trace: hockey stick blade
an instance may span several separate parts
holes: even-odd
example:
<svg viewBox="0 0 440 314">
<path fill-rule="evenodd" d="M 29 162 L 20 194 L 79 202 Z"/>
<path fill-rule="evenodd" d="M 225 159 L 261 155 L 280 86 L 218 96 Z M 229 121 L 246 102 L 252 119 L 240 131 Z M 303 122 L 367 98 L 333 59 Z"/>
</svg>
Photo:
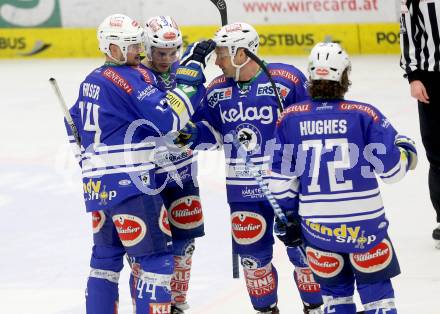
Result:
<svg viewBox="0 0 440 314">
<path fill-rule="evenodd" d="M 49 79 L 49 82 L 53 88 L 55 93 L 57 97 L 65 118 L 68 124 L 71 129 L 73 135 L 78 146 L 81 147 L 81 140 L 77 129 L 74 123 L 61 92 L 57 83 L 56 79 L 52 77 L 52 78 Z"/>
<path fill-rule="evenodd" d="M 219 12 L 220 13 L 222 26 L 227 25 L 228 23 L 227 13 L 227 9 L 226 2 L 223 0 L 210 0 L 217 8 Z"/>
</svg>

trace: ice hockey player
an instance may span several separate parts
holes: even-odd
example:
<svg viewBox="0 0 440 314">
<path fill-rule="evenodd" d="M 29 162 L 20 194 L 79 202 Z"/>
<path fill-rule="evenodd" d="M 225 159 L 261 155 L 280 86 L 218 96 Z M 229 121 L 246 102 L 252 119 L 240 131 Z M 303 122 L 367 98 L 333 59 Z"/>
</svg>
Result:
<svg viewBox="0 0 440 314">
<path fill-rule="evenodd" d="M 206 143 L 222 142 L 225 136 L 234 132 L 252 161 L 264 176 L 268 175 L 270 155 L 265 153 L 266 143 L 272 139 L 276 121 L 278 116 L 278 106 L 274 91 L 266 75 L 259 66 L 245 54 L 245 48 L 256 54 L 259 43 L 258 33 L 251 25 L 244 23 L 234 23 L 222 27 L 215 35 L 216 49 L 216 65 L 220 67 L 224 74 L 216 78 L 209 84 L 205 101 L 200 110 L 195 115 L 199 121 L 195 126 L 189 125 L 182 131 L 193 145 L 199 144 L 206 149 Z M 273 247 L 273 227 L 274 213 L 258 184 L 251 173 L 251 168 L 237 152 L 237 147 L 230 143 L 224 143 L 227 167 L 227 195 L 230 208 L 234 252 L 240 255 L 247 287 L 252 305 L 260 313 L 279 313 L 277 305 L 277 272 L 272 263 Z M 309 99 L 305 88 L 306 79 L 302 72 L 293 66 L 279 63 L 266 63 L 285 105 Z M 304 305 L 304 313 L 319 313 L 322 300 L 319 287 L 298 248 L 287 248 L 289 258 L 295 266 L 294 277 Z"/>
<path fill-rule="evenodd" d="M 207 57 L 214 49 L 216 43 L 209 41 L 194 44 L 185 56 L 185 61 L 177 70 L 176 80 L 179 86 L 166 93 L 144 81 L 140 72 L 131 67 L 140 64 L 140 54 L 143 50 L 144 30 L 138 23 L 125 15 L 115 14 L 104 19 L 97 32 L 99 48 L 105 55 L 105 64 L 92 71 L 81 84 L 78 98 L 70 112 L 79 134 L 81 146 L 77 150 L 83 177 L 84 197 L 87 211 L 93 214 L 93 249 L 90 263 L 91 269 L 87 284 L 86 303 L 87 313 L 94 314 L 116 313 L 118 305 L 118 281 L 125 252 L 131 258 L 135 257 L 139 263 L 135 302 L 135 313 L 170 313 L 171 307 L 170 282 L 174 267 L 169 225 L 162 202 L 155 189 L 153 154 L 161 136 L 181 129 L 188 121 L 205 93 L 203 71 Z M 75 143 L 72 131 L 68 128 L 70 141 Z"/>
<path fill-rule="evenodd" d="M 189 149 L 169 150 L 159 152 L 155 157 L 157 168 L 155 175 L 156 185 L 160 191 L 160 195 L 168 212 L 168 218 L 170 225 L 173 245 L 174 263 L 174 271 L 171 281 L 172 303 L 171 314 L 180 314 L 189 308 L 186 299 L 189 284 L 192 262 L 192 257 L 195 246 L 195 238 L 203 236 L 204 232 L 203 218 L 198 185 L 196 181 L 197 170 L 196 153 Z M 181 32 L 175 21 L 169 16 L 156 16 L 147 20 L 145 24 L 145 43 L 146 57 L 136 69 L 142 72 L 146 81 L 152 82 L 158 89 L 165 92 L 176 88 L 176 71 L 179 66 L 179 59 L 183 42 Z M 132 277 L 131 290 L 133 297 L 136 292 L 136 278 Z M 139 264 L 132 259 L 131 265 L 138 268 Z"/>
<path fill-rule="evenodd" d="M 273 193 L 286 195 L 285 191 L 296 190 L 298 195 L 291 194 L 291 208 L 299 208 L 300 225 L 306 244 L 306 252 L 309 265 L 321 287 L 324 303 L 324 313 L 356 314 L 356 308 L 353 298 L 355 282 L 366 314 L 397 313 L 391 279 L 400 273 L 397 257 L 387 231 L 389 223 L 386 217 L 376 177 L 377 175 L 386 183 L 398 182 L 409 170 L 415 169 L 417 162 L 417 152 L 412 140 L 397 133 L 386 117 L 370 104 L 343 99 L 350 84 L 349 77 L 351 63 L 345 51 L 337 43 L 319 43 L 313 48 L 309 57 L 309 93 L 313 100 L 294 104 L 285 109 L 277 124 L 276 135 L 281 148 L 275 152 L 270 186 Z"/>
</svg>

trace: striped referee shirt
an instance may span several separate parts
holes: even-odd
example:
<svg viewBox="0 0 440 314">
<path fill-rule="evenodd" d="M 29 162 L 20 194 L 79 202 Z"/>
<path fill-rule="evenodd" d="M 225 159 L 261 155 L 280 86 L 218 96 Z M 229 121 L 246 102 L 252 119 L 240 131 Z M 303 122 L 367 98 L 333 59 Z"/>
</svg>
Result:
<svg viewBox="0 0 440 314">
<path fill-rule="evenodd" d="M 410 82 L 420 78 L 420 71 L 440 72 L 440 0 L 402 0 L 400 26 L 401 66 L 405 71 Z"/>
</svg>

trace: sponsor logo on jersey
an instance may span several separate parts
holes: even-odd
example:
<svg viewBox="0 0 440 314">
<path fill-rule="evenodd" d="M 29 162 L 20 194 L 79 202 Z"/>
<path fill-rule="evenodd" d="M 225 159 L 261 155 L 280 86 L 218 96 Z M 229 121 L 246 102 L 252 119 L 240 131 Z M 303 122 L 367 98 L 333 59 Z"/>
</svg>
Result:
<svg viewBox="0 0 440 314">
<path fill-rule="evenodd" d="M 127 179 L 122 179 L 124 180 L 121 180 L 117 183 L 121 186 L 127 186 L 131 184 L 132 183 L 131 181 Z"/>
<path fill-rule="evenodd" d="M 244 107 L 242 102 L 238 102 L 238 108 L 233 108 L 224 111 L 220 111 L 220 115 L 223 123 L 233 123 L 239 121 L 258 121 L 263 124 L 271 124 L 274 119 L 273 113 L 272 106 L 268 105 L 268 106 L 249 107 L 243 108 Z"/>
<path fill-rule="evenodd" d="M 261 297 L 273 293 L 276 287 L 276 283 L 272 269 L 272 265 L 270 263 L 264 267 L 255 270 L 251 270 L 246 268 L 244 270 L 244 274 L 248 291 L 250 296 L 257 297 Z"/>
<path fill-rule="evenodd" d="M 170 207 L 170 214 L 169 218 L 172 224 L 177 227 L 183 229 L 193 229 L 203 224 L 203 218 L 202 209 L 199 197 L 194 195 L 183 197 L 173 202 Z"/>
<path fill-rule="evenodd" d="M 105 78 L 111 81 L 117 86 L 121 89 L 125 91 L 126 93 L 130 94 L 134 91 L 133 90 L 132 86 L 129 84 L 127 80 L 126 80 L 113 69 L 109 67 L 107 68 L 102 73 L 102 74 Z"/>
<path fill-rule="evenodd" d="M 132 66 L 132 68 L 139 72 L 142 76 L 144 81 L 149 84 L 153 84 L 154 82 L 154 80 L 150 74 L 148 70 L 143 67 L 139 65 L 135 66 Z"/>
<path fill-rule="evenodd" d="M 297 284 L 299 290 L 306 292 L 319 292 L 320 290 L 320 285 L 314 280 L 313 273 L 310 268 L 306 267 L 295 267 L 294 274 L 295 280 Z"/>
<path fill-rule="evenodd" d="M 171 92 L 168 92 L 166 96 L 167 99 L 169 104 L 179 117 L 181 116 L 183 112 L 187 110 L 184 102 L 175 94 Z"/>
<path fill-rule="evenodd" d="M 390 242 L 386 238 L 383 241 L 367 252 L 363 253 L 350 253 L 350 260 L 353 266 L 359 271 L 365 273 L 371 273 L 380 271 L 386 268 L 391 262 L 393 255 L 392 247 Z"/>
<path fill-rule="evenodd" d="M 332 105 L 328 105 L 328 103 L 327 102 L 323 102 L 323 103 L 315 108 L 316 111 L 331 110 L 333 109 L 333 106 Z"/>
<path fill-rule="evenodd" d="M 263 198 L 264 196 L 264 195 L 261 188 L 260 187 L 250 188 L 246 186 L 241 192 L 242 193 L 242 197 L 254 199 L 257 198 Z M 266 174 L 265 171 L 260 171 L 261 174 L 264 175 Z M 250 174 L 249 175 L 250 177 Z"/>
<path fill-rule="evenodd" d="M 162 206 L 159 219 L 159 227 L 163 233 L 164 232 L 167 235 L 171 237 L 171 230 L 168 217 L 168 212 L 164 205 Z"/>
<path fill-rule="evenodd" d="M 286 116 L 292 113 L 296 113 L 307 112 L 311 111 L 311 105 L 308 103 L 305 104 L 295 105 L 290 106 L 282 112 L 277 121 L 277 126 L 279 126 L 279 125 Z"/>
<path fill-rule="evenodd" d="M 226 77 L 223 75 L 220 76 L 211 81 L 207 88 L 208 89 L 209 89 L 219 84 L 226 82 Z"/>
<path fill-rule="evenodd" d="M 282 69 L 270 69 L 269 71 L 272 77 L 281 77 L 286 79 L 290 81 L 295 84 L 299 84 L 300 83 L 300 79 L 295 75 L 289 71 Z"/>
<path fill-rule="evenodd" d="M 100 180 L 95 181 L 91 179 L 90 178 L 88 182 L 83 182 L 84 199 L 87 201 L 95 201 L 100 200 L 99 204 L 102 205 L 107 205 L 108 202 L 117 197 L 117 191 L 115 190 L 106 191 L 106 186 L 102 184 Z"/>
<path fill-rule="evenodd" d="M 361 230 L 361 226 L 348 226 L 347 224 L 333 225 L 332 226 L 324 224 L 310 222 L 307 218 L 303 223 L 303 227 L 313 236 L 317 235 L 326 242 L 328 238 L 335 238 L 336 242 L 339 243 L 356 244 L 356 247 L 363 248 L 363 244 L 369 244 L 373 243 L 376 239 L 376 235 L 371 235 L 365 236 L 365 231 Z"/>
<path fill-rule="evenodd" d="M 249 212 L 245 211 L 238 211 L 231 214 L 232 234 L 235 241 L 239 244 L 244 245 L 248 245 L 256 242 L 262 238 L 265 233 L 267 225 L 264 217 L 256 213 Z"/>
<path fill-rule="evenodd" d="M 171 303 L 150 303 L 149 306 L 149 314 L 170 314 L 171 312 Z"/>
<path fill-rule="evenodd" d="M 104 224 L 106 219 L 105 215 L 103 211 L 93 211 L 92 214 L 92 223 L 93 233 L 95 234 L 99 232 Z"/>
<path fill-rule="evenodd" d="M 259 84 L 258 83 L 256 96 L 273 96 L 275 95 L 274 90 L 271 83 L 266 83 L 264 84 Z M 284 100 L 286 98 L 290 91 L 290 89 L 282 84 L 280 83 L 275 83 L 279 94 Z"/>
<path fill-rule="evenodd" d="M 232 87 L 229 87 L 225 88 L 215 89 L 212 91 L 207 95 L 208 105 L 213 108 L 216 106 L 219 101 L 230 99 L 232 98 Z"/>
<path fill-rule="evenodd" d="M 339 105 L 339 109 L 343 111 L 358 111 L 363 112 L 367 114 L 372 118 L 374 122 L 379 122 L 379 116 L 374 109 L 367 105 L 358 104 L 350 103 L 342 103 Z"/>
<path fill-rule="evenodd" d="M 145 89 L 141 91 L 137 91 L 137 98 L 140 102 L 141 101 L 147 97 L 151 97 L 150 96 L 158 91 L 159 90 L 152 85 L 150 85 L 145 88 Z"/>
<path fill-rule="evenodd" d="M 328 278 L 333 277 L 340 273 L 344 265 L 344 261 L 341 255 L 331 252 L 327 252 L 321 251 L 315 248 L 307 247 L 306 251 L 307 259 L 309 266 L 315 274 L 319 276 L 324 278 Z"/>
<path fill-rule="evenodd" d="M 139 243 L 145 237 L 147 230 L 145 223 L 138 217 L 133 215 L 125 214 L 119 214 L 113 216 L 113 221 L 117 231 L 120 239 L 124 246 L 129 247 L 133 246 Z"/>
</svg>

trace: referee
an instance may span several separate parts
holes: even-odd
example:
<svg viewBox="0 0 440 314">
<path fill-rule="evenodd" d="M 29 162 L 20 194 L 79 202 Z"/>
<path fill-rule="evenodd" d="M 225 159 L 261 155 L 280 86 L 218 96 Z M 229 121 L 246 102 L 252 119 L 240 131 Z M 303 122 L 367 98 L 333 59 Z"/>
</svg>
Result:
<svg viewBox="0 0 440 314">
<path fill-rule="evenodd" d="M 440 33 L 440 0 L 403 0 L 401 6 L 400 40 L 401 50 L 401 66 L 404 70 L 410 85 L 411 96 L 418 100 L 418 107 L 421 133 L 422 139 L 430 165 L 428 180 L 431 200 L 437 215 L 436 220 L 440 223 Z M 440 224 L 433 230 L 433 239 L 440 241 Z"/>
</svg>

